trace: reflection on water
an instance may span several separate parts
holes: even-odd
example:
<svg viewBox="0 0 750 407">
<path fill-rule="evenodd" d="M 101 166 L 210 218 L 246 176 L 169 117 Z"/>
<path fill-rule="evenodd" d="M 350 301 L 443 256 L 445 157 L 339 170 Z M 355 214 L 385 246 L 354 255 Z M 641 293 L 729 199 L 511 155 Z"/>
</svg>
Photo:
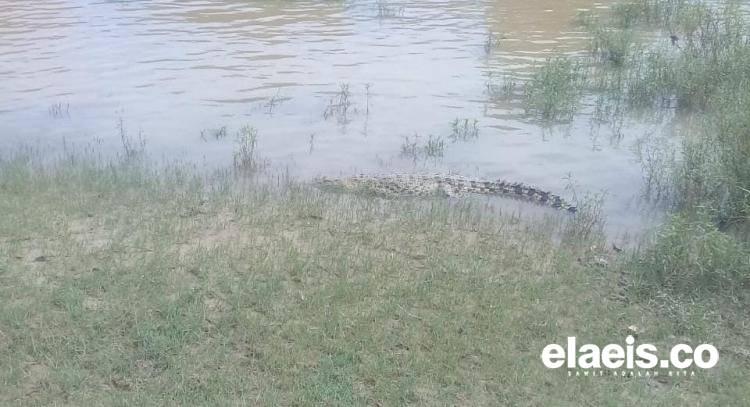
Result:
<svg viewBox="0 0 750 407">
<path fill-rule="evenodd" d="M 523 79 L 538 62 L 558 52 L 579 53 L 586 43 L 571 21 L 579 10 L 607 6 L 590 0 L 568 0 L 383 2 L 347 1 L 246 2 L 230 0 L 161 0 L 145 2 L 46 0 L 30 2 L 0 0 L 0 148 L 19 141 L 85 144 L 100 138 L 105 146 L 118 147 L 120 117 L 129 133 L 144 133 L 152 152 L 213 164 L 226 164 L 232 157 L 232 135 L 246 124 L 258 129 L 258 148 L 269 162 L 301 177 L 369 172 L 414 171 L 453 171 L 464 175 L 524 181 L 562 194 L 570 176 L 582 191 L 609 191 L 607 211 L 613 227 L 637 224 L 637 200 L 642 173 L 629 147 L 643 127 L 629 126 L 623 142 L 610 142 L 609 129 L 593 127 L 585 114 L 569 125 L 546 130 L 524 117 L 518 99 L 490 101 L 486 92 L 488 79 L 502 75 Z M 420 161 L 402 153 L 405 140 L 427 140 L 444 139 L 443 155 Z M 451 140 L 454 119 L 478 120 L 479 134 L 469 139 Z M 341 107 L 342 85 L 347 86 L 345 115 L 325 113 Z M 55 106 L 66 106 L 66 114 L 51 114 Z M 489 33 L 495 40 L 487 47 Z"/>
</svg>

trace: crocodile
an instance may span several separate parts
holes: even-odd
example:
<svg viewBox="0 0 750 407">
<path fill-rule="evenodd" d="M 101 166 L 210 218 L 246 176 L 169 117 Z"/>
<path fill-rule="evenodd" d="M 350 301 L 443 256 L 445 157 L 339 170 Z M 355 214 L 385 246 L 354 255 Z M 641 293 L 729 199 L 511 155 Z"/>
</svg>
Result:
<svg viewBox="0 0 750 407">
<path fill-rule="evenodd" d="M 520 199 L 576 214 L 577 208 L 559 196 L 544 190 L 518 182 L 510 182 L 503 180 L 489 181 L 450 175 L 395 174 L 391 175 L 366 175 L 362 174 L 343 178 L 333 178 L 323 177 L 314 179 L 313 184 L 321 188 L 367 193 L 382 197 L 412 196 L 416 197 L 439 196 L 455 197 L 465 194 L 472 194 L 493 195 Z"/>
</svg>

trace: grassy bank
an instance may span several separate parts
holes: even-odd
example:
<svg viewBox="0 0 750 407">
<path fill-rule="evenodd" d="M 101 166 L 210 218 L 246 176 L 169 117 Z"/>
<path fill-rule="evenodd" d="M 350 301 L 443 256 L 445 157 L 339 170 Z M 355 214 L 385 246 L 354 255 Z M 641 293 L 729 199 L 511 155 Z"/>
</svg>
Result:
<svg viewBox="0 0 750 407">
<path fill-rule="evenodd" d="M 346 195 L 324 194 L 297 184 L 229 186 L 238 182 L 230 177 L 209 183 L 180 168 L 158 170 L 126 163 L 95 164 L 86 160 L 66 160 L 44 168 L 25 158 L 0 162 L 0 386 L 0 404 L 41 405 L 579 405 L 583 402 L 595 405 L 741 405 L 750 398 L 747 382 L 749 348 L 746 311 L 683 303 L 681 319 L 671 318 L 632 298 L 623 282 L 625 255 L 606 250 L 595 235 L 584 241 L 556 243 L 562 227 L 551 221 L 522 221 L 469 202 L 454 205 L 441 201 L 382 201 Z M 679 342 L 716 344 L 722 353 L 720 367 L 691 378 L 569 378 L 564 370 L 544 369 L 539 357 L 542 347 L 572 335 L 594 343 L 621 343 L 631 325 L 637 325 L 641 340 L 666 348 Z"/>
</svg>

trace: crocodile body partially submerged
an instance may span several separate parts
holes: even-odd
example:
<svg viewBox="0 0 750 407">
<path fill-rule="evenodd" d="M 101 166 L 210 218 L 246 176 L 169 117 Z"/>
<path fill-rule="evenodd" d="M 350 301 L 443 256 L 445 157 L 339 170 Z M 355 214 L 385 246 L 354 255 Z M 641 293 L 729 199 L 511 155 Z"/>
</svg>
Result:
<svg viewBox="0 0 750 407">
<path fill-rule="evenodd" d="M 473 179 L 450 175 L 394 174 L 396 175 L 359 175 L 342 178 L 318 178 L 313 183 L 319 187 L 350 191 L 367 193 L 383 197 L 412 196 L 422 197 L 431 196 L 446 196 L 453 197 L 465 194 L 478 194 L 502 196 L 525 200 L 572 213 L 576 212 L 576 207 L 567 202 L 557 195 L 522 183 L 501 180 L 491 181 Z"/>
</svg>

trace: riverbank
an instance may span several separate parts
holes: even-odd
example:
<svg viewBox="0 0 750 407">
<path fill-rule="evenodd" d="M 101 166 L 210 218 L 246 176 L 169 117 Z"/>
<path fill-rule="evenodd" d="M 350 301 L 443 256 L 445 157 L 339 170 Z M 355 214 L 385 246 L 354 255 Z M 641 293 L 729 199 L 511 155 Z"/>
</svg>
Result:
<svg viewBox="0 0 750 407">
<path fill-rule="evenodd" d="M 388 198 L 319 190 L 270 169 L 255 127 L 244 125 L 236 132 L 224 126 L 201 132 L 201 148 L 222 147 L 232 168 L 208 174 L 189 165 L 150 162 L 145 138 L 117 125 L 122 150 L 107 157 L 93 147 L 77 153 L 66 144 L 58 157 L 29 150 L 0 156 L 0 404 L 37 405 L 675 405 L 750 405 L 750 306 L 750 121 L 745 108 L 750 100 L 750 39 L 745 10 L 729 2 L 640 0 L 580 14 L 579 22 L 591 39 L 590 53 L 553 56 L 519 87 L 512 76 L 486 87 L 498 100 L 522 98 L 526 113 L 548 126 L 564 125 L 588 114 L 595 125 L 611 127 L 613 146 L 628 136 L 624 127 L 657 116 L 666 131 L 639 135 L 634 149 L 643 171 L 643 199 L 665 210 L 666 221 L 653 233 L 623 248 L 604 237 L 601 200 L 577 200 L 578 213 L 523 216 L 501 210 L 479 197 Z M 574 336 L 579 344 L 654 344 L 661 362 L 670 358 L 669 349 L 681 343 L 696 349 L 706 343 L 717 349 L 716 367 L 621 369 L 546 368 L 541 357 L 548 344 L 566 344 Z M 443 138 L 413 136 L 401 144 L 401 155 L 416 159 L 443 157 Z M 455 141 L 478 139 L 477 121 L 456 118 L 450 125 Z M 348 84 L 323 112 L 323 121 L 349 110 Z M 629 177 L 608 159 L 574 156 L 605 169 L 620 181 Z M 270 99 L 264 121 L 285 122 L 271 113 L 283 99 L 278 92 Z M 541 143 L 519 162 L 547 163 Z M 57 119 L 69 119 L 68 105 L 54 104 L 49 113 Z M 490 31 L 485 54 L 504 38 Z M 320 138 L 302 133 L 312 155 Z M 369 119 L 369 84 L 363 113 Z M 506 151 L 497 144 L 482 151 Z M 409 108 L 396 104 L 400 116 Z"/>
<path fill-rule="evenodd" d="M 728 301 L 674 301 L 669 312 L 634 293 L 630 272 L 631 254 L 612 250 L 596 234 L 566 242 L 564 226 L 550 220 L 531 221 L 497 213 L 471 202 L 452 204 L 442 201 L 388 200 L 324 193 L 287 181 L 266 185 L 251 182 L 240 188 L 231 174 L 209 184 L 186 168 L 157 169 L 128 160 L 100 165 L 84 159 L 67 159 L 45 167 L 27 158 L 0 162 L 0 354 L 3 403 L 82 405 L 206 405 L 403 405 L 578 405 L 583 400 L 599 405 L 743 405 L 748 399 L 747 372 L 750 343 L 747 311 Z M 570 378 L 564 369 L 545 369 L 539 356 L 548 343 L 564 343 L 568 335 L 593 344 L 623 343 L 629 333 L 662 349 L 681 343 L 714 343 L 722 354 L 719 366 L 691 377 Z"/>
</svg>

